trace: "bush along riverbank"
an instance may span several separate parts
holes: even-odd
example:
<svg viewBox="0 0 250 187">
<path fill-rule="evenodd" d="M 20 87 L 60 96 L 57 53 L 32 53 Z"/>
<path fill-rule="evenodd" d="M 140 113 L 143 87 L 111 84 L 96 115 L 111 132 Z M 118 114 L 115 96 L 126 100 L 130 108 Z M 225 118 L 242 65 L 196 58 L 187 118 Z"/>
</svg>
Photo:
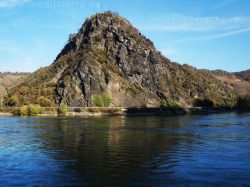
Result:
<svg viewBox="0 0 250 187">
<path fill-rule="evenodd" d="M 24 105 L 21 107 L 0 107 L 0 116 L 23 116 L 21 117 L 28 116 L 45 116 L 43 117 L 50 116 L 92 116 L 111 115 L 125 115 L 125 113 L 126 109 L 119 107 L 67 107 L 66 105 L 62 105 L 59 107 L 41 107 L 40 105 L 36 105 L 30 104 L 32 105 Z"/>
<path fill-rule="evenodd" d="M 38 105 L 25 105 L 21 107 L 7 107 L 9 108 L 4 107 L 0 108 L 0 116 L 23 116 L 21 117 L 30 116 L 48 117 L 50 116 L 54 117 L 61 116 L 103 116 L 107 115 L 111 116 L 116 115 L 176 115 L 197 114 L 218 113 L 231 112 L 246 111 L 250 111 L 250 109 L 244 107 L 244 109 L 225 107 L 200 107 L 180 108 L 176 107 L 172 108 L 168 107 L 150 108 L 143 107 L 133 108 L 111 107 L 88 107 L 90 108 L 84 107 L 68 107 L 65 105 L 58 107 L 49 108 L 42 107 Z"/>
<path fill-rule="evenodd" d="M 64 104 L 58 107 L 44 107 L 44 105 L 34 104 L 24 105 L 20 107 L 0 107 L 0 116 L 9 116 L 13 115 L 18 116 L 90 116 L 113 115 L 181 115 L 188 114 L 215 113 L 237 111 L 250 111 L 250 95 L 243 97 L 239 97 L 236 102 L 234 106 L 228 107 L 216 107 L 216 103 L 208 99 L 200 98 L 196 99 L 193 107 L 183 108 L 173 103 L 171 106 L 151 107 L 153 108 L 145 107 L 134 107 L 130 108 L 118 107 L 108 107 L 111 100 L 104 94 L 102 95 L 97 95 L 92 98 L 94 103 L 95 103 L 96 107 L 69 107 Z"/>
</svg>

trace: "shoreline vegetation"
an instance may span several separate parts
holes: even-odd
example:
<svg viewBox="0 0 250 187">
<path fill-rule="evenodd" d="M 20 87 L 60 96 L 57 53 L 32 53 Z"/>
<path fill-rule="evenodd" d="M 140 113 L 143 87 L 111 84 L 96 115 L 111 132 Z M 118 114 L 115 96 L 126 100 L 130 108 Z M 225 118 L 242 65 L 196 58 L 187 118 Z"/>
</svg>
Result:
<svg viewBox="0 0 250 187">
<path fill-rule="evenodd" d="M 250 111 L 250 95 L 246 95 L 245 97 L 238 97 L 238 98 L 234 105 L 226 106 L 216 106 L 215 102 L 207 98 L 197 98 L 191 107 L 182 107 L 174 102 L 168 102 L 158 107 L 109 107 L 112 101 L 109 97 L 108 94 L 104 93 L 105 94 L 95 95 L 92 99 L 95 106 L 93 107 L 74 107 L 68 106 L 64 104 L 57 106 L 53 103 L 44 97 L 39 97 L 35 104 L 30 104 L 18 105 L 19 101 L 17 97 L 5 97 L 5 101 L 3 106 L 0 106 L 0 116 L 39 116 L 44 117 L 55 116 L 98 116 L 127 115 L 175 115 L 196 114 L 219 113 L 223 112 L 240 111 Z"/>
<path fill-rule="evenodd" d="M 155 108 L 137 107 L 133 108 L 115 107 L 68 107 L 64 105 L 60 107 L 42 107 L 34 105 L 29 106 L 25 106 L 21 107 L 0 107 L 0 116 L 6 116 L 4 117 L 13 116 L 18 116 L 25 117 L 29 116 L 46 117 L 59 117 L 63 116 L 72 117 L 77 117 L 106 116 L 137 116 L 144 115 L 185 115 L 190 114 L 188 115 L 199 114 L 219 113 L 230 112 L 246 112 L 250 111 L 250 109 L 245 108 L 245 109 L 225 107 L 195 107 L 183 108 L 177 107 L 179 108 L 161 107 Z"/>
<path fill-rule="evenodd" d="M 18 98 L 10 97 L 5 98 L 5 105 L 0 106 L 0 116 L 37 116 L 46 117 L 53 116 L 51 117 L 62 116 L 101 116 L 124 115 L 122 116 L 131 115 L 174 115 L 197 114 L 220 113 L 224 112 L 241 111 L 250 111 L 250 95 L 246 95 L 245 97 L 238 97 L 238 98 L 234 105 L 226 106 L 218 106 L 211 100 L 207 98 L 203 99 L 197 98 L 194 103 L 192 107 L 182 107 L 172 102 L 162 105 L 158 107 L 109 107 L 112 101 L 106 93 L 101 95 L 96 95 L 93 99 L 94 107 L 74 107 L 68 106 L 64 104 L 57 106 L 51 102 L 47 102 L 46 98 L 42 98 L 40 102 L 40 96 L 38 102 L 30 104 L 18 105 Z"/>
</svg>

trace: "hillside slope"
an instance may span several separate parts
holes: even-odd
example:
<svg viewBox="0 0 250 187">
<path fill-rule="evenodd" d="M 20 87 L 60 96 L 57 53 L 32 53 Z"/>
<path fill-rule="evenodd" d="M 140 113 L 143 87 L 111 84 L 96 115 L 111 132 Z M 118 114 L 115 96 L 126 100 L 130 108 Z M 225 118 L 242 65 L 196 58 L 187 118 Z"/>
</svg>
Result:
<svg viewBox="0 0 250 187">
<path fill-rule="evenodd" d="M 232 105 L 235 99 L 232 87 L 215 78 L 208 73 L 200 71 L 188 65 L 182 65 L 170 61 L 158 52 L 151 41 L 144 36 L 125 19 L 111 12 L 107 12 L 95 15 L 85 21 L 77 34 L 71 35 L 68 42 L 56 59 L 53 64 L 45 68 L 40 69 L 28 77 L 24 82 L 14 89 L 12 93 L 19 97 L 20 103 L 35 102 L 38 97 L 42 96 L 51 100 L 57 104 L 66 104 L 70 106 L 95 106 L 96 104 L 92 98 L 105 92 L 112 101 L 110 106 L 136 107 L 141 106 L 147 107 L 174 106 L 178 105 L 184 107 L 191 106 L 194 102 L 196 98 L 207 98 L 211 100 L 218 106 L 225 106 Z M 19 90 L 29 90 L 29 92 L 24 92 Z"/>
<path fill-rule="evenodd" d="M 17 82 L 24 78 L 28 76 L 28 73 L 0 73 L 0 106 L 2 105 L 4 97 L 7 95 L 7 90 L 11 88 L 12 87 L 13 87 L 17 84 L 19 83 Z"/>
<path fill-rule="evenodd" d="M 246 81 L 250 82 L 250 70 L 245 70 L 247 71 L 236 72 L 235 75 L 241 78 Z"/>
<path fill-rule="evenodd" d="M 249 83 L 250 78 L 248 74 L 249 70 L 245 71 L 232 73 L 220 70 L 216 70 L 214 71 L 210 71 L 211 76 L 212 75 L 219 80 L 226 83 L 230 85 L 234 88 L 235 95 L 242 97 L 244 97 L 250 93 L 250 81 Z"/>
</svg>

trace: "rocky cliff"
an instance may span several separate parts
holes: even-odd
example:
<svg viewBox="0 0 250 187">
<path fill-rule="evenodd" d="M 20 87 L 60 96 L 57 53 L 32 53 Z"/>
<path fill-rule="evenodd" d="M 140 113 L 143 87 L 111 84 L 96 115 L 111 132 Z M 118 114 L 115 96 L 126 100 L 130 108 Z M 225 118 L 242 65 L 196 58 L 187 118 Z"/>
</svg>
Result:
<svg viewBox="0 0 250 187">
<path fill-rule="evenodd" d="M 39 94 L 44 96 L 58 104 L 64 103 L 70 106 L 94 106 L 93 96 L 104 93 L 108 95 L 111 100 L 110 106 L 122 106 L 129 107 L 142 106 L 147 107 L 174 106 L 178 105 L 184 107 L 191 106 L 196 98 L 208 98 L 214 102 L 216 106 L 226 106 L 231 105 L 234 101 L 234 96 L 232 88 L 227 84 L 220 81 L 204 71 L 200 71 L 193 67 L 172 62 L 158 52 L 152 42 L 144 36 L 125 19 L 116 14 L 109 12 L 105 12 L 93 16 L 85 21 L 77 34 L 71 35 L 67 43 L 52 65 L 37 71 L 31 75 L 12 92 L 19 97 L 21 104 L 24 96 L 26 101 L 33 102 Z M 29 89 L 29 92 L 25 94 L 20 92 L 21 88 Z"/>
</svg>

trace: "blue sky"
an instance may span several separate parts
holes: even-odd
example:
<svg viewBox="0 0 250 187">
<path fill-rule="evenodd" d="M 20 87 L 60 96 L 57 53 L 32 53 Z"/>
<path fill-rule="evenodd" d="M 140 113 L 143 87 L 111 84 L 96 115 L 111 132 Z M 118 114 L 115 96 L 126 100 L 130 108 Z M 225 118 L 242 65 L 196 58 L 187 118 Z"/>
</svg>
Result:
<svg viewBox="0 0 250 187">
<path fill-rule="evenodd" d="M 102 12 L 106 10 L 117 12 L 122 16 L 126 18 L 145 35 L 154 42 L 157 49 L 173 61 L 183 64 L 186 63 L 200 68 L 215 69 L 223 69 L 229 71 L 237 71 L 250 69 L 250 0 L 141 0 L 72 0 L 0 0 L 0 71 L 28 71 L 32 72 L 38 68 L 51 64 L 55 58 L 67 41 L 68 35 L 77 31 L 86 18 L 98 12 Z"/>
</svg>

